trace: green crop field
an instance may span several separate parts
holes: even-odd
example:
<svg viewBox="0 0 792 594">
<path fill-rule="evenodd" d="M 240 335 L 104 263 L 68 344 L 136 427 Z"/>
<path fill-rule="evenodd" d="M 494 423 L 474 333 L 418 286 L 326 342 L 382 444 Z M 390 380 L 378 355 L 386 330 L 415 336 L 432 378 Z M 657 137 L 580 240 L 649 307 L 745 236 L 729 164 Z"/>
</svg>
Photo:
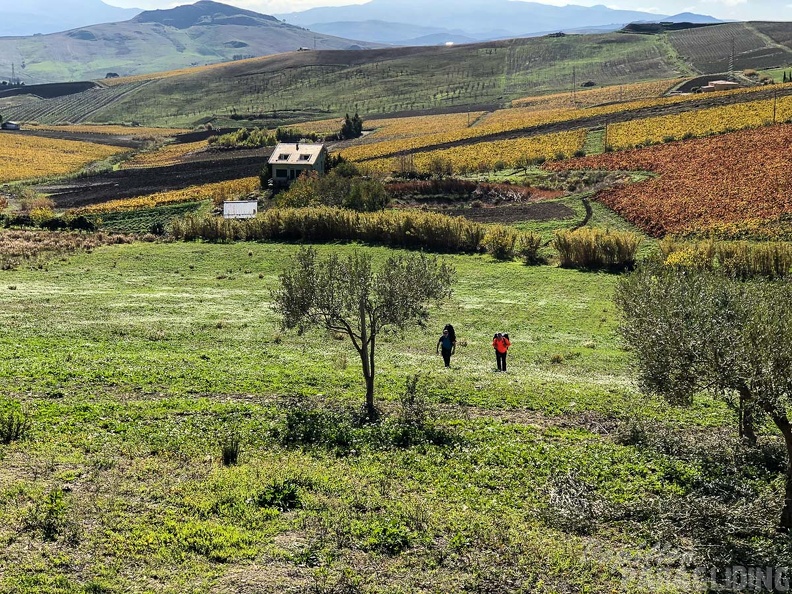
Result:
<svg viewBox="0 0 792 594">
<path fill-rule="evenodd" d="M 386 420 L 379 426 L 358 426 L 351 415 L 362 403 L 363 386 L 355 352 L 347 342 L 325 332 L 285 333 L 270 308 L 270 292 L 297 246 L 273 244 L 138 243 L 104 248 L 50 263 L 40 270 L 3 271 L 0 286 L 2 411 L 18 407 L 30 414 L 29 438 L 0 447 L 0 590 L 7 592 L 529 592 L 647 591 L 647 579 L 659 579 L 668 592 L 691 590 L 663 573 L 680 568 L 677 553 L 704 564 L 779 562 L 790 550 L 770 529 L 778 507 L 777 440 L 767 436 L 756 451 L 738 445 L 732 411 L 698 398 L 691 409 L 677 409 L 635 391 L 629 353 L 619 347 L 612 294 L 619 276 L 497 262 L 486 256 L 447 257 L 458 277 L 451 300 L 433 309 L 429 326 L 386 337 L 378 346 L 377 398 Z M 407 377 L 415 374 L 431 412 L 429 437 L 410 446 L 395 439 L 406 418 L 400 399 Z M 434 351 L 440 327 L 454 322 L 460 343 L 448 371 Z M 507 374 L 497 374 L 490 341 L 494 331 L 509 331 L 513 342 Z M 323 245 L 319 253 L 365 251 L 381 263 L 390 249 Z M 222 466 L 220 448 L 234 435 L 240 440 L 238 465 Z M 295 435 L 296 418 L 316 433 Z M 728 517 L 731 533 L 711 529 Z M 663 571 L 645 575 L 636 569 L 658 567 Z"/>
<path fill-rule="evenodd" d="M 137 121 L 148 125 L 187 126 L 213 118 L 224 123 L 243 122 L 246 117 L 272 124 L 342 115 L 356 110 L 369 115 L 406 111 L 445 109 L 469 105 L 504 105 L 510 100 L 531 94 L 565 91 L 573 85 L 573 70 L 577 81 L 608 85 L 669 78 L 690 72 L 686 69 L 679 70 L 669 45 L 656 37 L 616 33 L 605 35 L 530 38 L 450 47 L 397 48 L 383 50 L 298 52 L 185 71 L 155 80 L 110 102 L 91 109 L 85 104 L 74 106 L 78 118 L 90 112 L 90 121 L 102 123 Z M 68 102 L 62 99 L 52 113 L 60 121 L 69 120 Z M 27 112 L 17 111 L 8 115 L 24 121 Z M 39 107 L 40 121 L 49 121 Z"/>
</svg>

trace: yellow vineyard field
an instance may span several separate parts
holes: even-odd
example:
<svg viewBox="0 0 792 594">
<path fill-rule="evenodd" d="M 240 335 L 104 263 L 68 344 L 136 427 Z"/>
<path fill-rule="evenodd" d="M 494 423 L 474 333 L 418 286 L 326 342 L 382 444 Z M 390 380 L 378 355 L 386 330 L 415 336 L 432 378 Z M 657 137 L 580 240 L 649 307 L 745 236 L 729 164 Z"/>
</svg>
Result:
<svg viewBox="0 0 792 594">
<path fill-rule="evenodd" d="M 412 155 L 412 165 L 417 172 L 428 172 L 431 165 L 439 159 L 451 165 L 456 173 L 480 170 L 493 170 L 497 164 L 506 167 L 522 166 L 529 160 L 538 158 L 553 159 L 561 156 L 570 157 L 577 151 L 581 150 L 585 141 L 586 130 L 574 131 L 498 141 L 477 143 L 443 150 L 429 151 Z M 398 158 L 384 158 L 365 162 L 364 167 L 371 172 L 387 173 L 400 170 L 401 164 Z"/>
<path fill-rule="evenodd" d="M 76 141 L 59 140 L 19 134 L 3 134 L 0 144 L 0 183 L 75 173 L 92 162 L 99 161 L 128 150 L 123 148 Z"/>
<path fill-rule="evenodd" d="M 694 136 L 698 137 L 762 126 L 773 122 L 774 100 L 762 100 L 657 117 L 630 121 L 609 126 L 607 143 L 617 149 L 628 149 L 640 144 L 657 143 L 665 140 Z M 775 122 L 783 122 L 792 119 L 792 97 L 783 97 L 778 99 L 775 105 Z"/>
<path fill-rule="evenodd" d="M 648 98 L 594 107 L 571 109 L 537 109 L 533 107 L 523 107 L 498 110 L 480 117 L 471 127 L 465 127 L 434 133 L 415 134 L 401 138 L 384 138 L 385 130 L 372 135 L 363 143 L 343 149 L 341 154 L 350 161 L 363 161 L 380 158 L 394 153 L 416 151 L 433 145 L 473 139 L 490 134 L 507 133 L 539 125 L 573 121 L 590 117 L 613 114 L 625 111 L 678 104 L 702 99 L 700 94 L 680 96 Z M 767 88 L 759 87 L 725 92 L 723 93 L 753 93 Z M 379 138 L 383 139 L 378 142 L 374 141 Z"/>
<path fill-rule="evenodd" d="M 521 107 L 539 109 L 565 109 L 594 106 L 609 103 L 630 101 L 660 97 L 667 91 L 683 81 L 685 79 L 666 79 L 662 80 L 584 90 L 577 91 L 574 97 L 568 92 L 549 95 L 526 97 L 512 101 L 512 107 Z"/>
<path fill-rule="evenodd" d="M 27 127 L 34 130 L 83 134 L 98 134 L 129 137 L 136 138 L 154 138 L 169 137 L 189 131 L 185 129 L 163 128 L 136 127 L 115 125 L 46 125 L 34 124 Z"/>
<path fill-rule="evenodd" d="M 177 163 L 186 155 L 193 152 L 198 151 L 208 146 L 208 142 L 205 140 L 191 143 L 171 144 L 163 146 L 156 151 L 141 153 L 123 163 L 122 169 L 154 167 L 171 165 Z"/>
<path fill-rule="evenodd" d="M 248 194 L 258 189 L 260 184 L 258 176 L 190 187 L 180 190 L 162 192 L 140 197 L 114 200 L 72 210 L 72 214 L 78 215 L 99 214 L 152 208 L 163 205 L 207 200 L 211 200 L 216 204 Z"/>
</svg>

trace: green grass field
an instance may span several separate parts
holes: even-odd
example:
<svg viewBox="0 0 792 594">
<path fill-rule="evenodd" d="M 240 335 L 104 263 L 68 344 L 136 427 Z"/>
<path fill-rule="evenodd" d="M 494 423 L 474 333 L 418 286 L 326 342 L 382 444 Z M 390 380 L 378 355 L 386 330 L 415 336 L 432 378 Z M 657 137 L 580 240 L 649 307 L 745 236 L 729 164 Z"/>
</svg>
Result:
<svg viewBox="0 0 792 594">
<path fill-rule="evenodd" d="M 135 244 L 110 247 L 52 262 L 43 270 L 3 271 L 0 286 L 2 410 L 19 407 L 31 414 L 30 438 L 0 447 L 0 592 L 347 592 L 560 592 L 647 591 L 647 579 L 659 579 L 664 591 L 691 591 L 665 574 L 683 567 L 677 555 L 690 554 L 697 564 L 781 563 L 789 544 L 770 530 L 779 505 L 778 444 L 773 435 L 754 451 L 737 444 L 730 410 L 698 397 L 691 409 L 677 409 L 636 392 L 628 354 L 616 340 L 617 313 L 611 300 L 618 276 L 497 262 L 486 256 L 449 257 L 458 278 L 451 301 L 433 309 L 429 327 L 384 338 L 378 348 L 377 399 L 387 418 L 381 426 L 359 426 L 351 419 L 365 392 L 354 349 L 345 341 L 317 330 L 301 336 L 281 329 L 269 306 L 271 289 L 297 246 L 278 244 Z M 435 436 L 410 445 L 394 442 L 406 377 L 417 373 L 436 418 L 430 424 Z M 450 321 L 456 326 L 460 347 L 447 371 L 434 350 L 441 326 Z M 490 340 L 497 330 L 509 332 L 513 341 L 507 374 L 497 374 Z M 711 525 L 738 510 L 753 523 L 749 539 L 738 516 L 723 543 Z M 220 447 L 234 434 L 241 440 L 238 465 L 222 466 Z M 364 249 L 380 262 L 392 252 L 383 248 L 319 246 L 320 254 Z M 295 438 L 294 418 L 318 431 L 318 439 Z M 669 555 L 657 561 L 659 543 Z"/>
</svg>

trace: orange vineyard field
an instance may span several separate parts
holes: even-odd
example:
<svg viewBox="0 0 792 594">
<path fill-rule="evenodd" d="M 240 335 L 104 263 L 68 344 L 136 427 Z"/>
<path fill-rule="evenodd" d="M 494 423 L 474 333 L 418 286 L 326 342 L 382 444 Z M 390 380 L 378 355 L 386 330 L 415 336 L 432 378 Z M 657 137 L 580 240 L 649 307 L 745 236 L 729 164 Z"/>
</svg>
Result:
<svg viewBox="0 0 792 594">
<path fill-rule="evenodd" d="M 789 148 L 792 143 L 792 125 L 784 124 L 700 139 L 657 146 L 621 153 L 613 153 L 550 164 L 548 168 L 559 170 L 579 169 L 651 171 L 659 176 L 641 183 L 619 186 L 600 193 L 597 199 L 651 235 L 710 233 L 723 237 L 789 238 L 792 234 L 792 155 Z"/>
</svg>

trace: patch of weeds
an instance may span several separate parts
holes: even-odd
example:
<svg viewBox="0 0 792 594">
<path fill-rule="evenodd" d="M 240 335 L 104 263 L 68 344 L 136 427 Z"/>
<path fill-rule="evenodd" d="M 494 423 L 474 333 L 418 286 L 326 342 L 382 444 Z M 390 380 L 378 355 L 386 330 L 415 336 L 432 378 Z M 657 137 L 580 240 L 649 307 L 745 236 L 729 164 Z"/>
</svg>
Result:
<svg viewBox="0 0 792 594">
<path fill-rule="evenodd" d="M 284 481 L 273 481 L 255 496 L 254 501 L 260 507 L 274 508 L 282 512 L 288 511 L 302 507 L 302 504 L 299 494 L 299 488 L 297 483 L 289 478 Z"/>
<path fill-rule="evenodd" d="M 581 478 L 576 471 L 552 474 L 545 489 L 546 504 L 539 514 L 542 519 L 548 526 L 570 533 L 583 535 L 592 533 L 596 529 L 598 521 L 604 519 L 607 511 L 607 504 L 596 492 L 595 486 Z"/>
<path fill-rule="evenodd" d="M 382 423 L 382 433 L 387 445 L 405 448 L 421 444 L 427 444 L 442 445 L 454 442 L 454 436 L 447 429 L 439 425 L 437 409 L 424 383 L 421 383 L 421 376 L 417 374 L 406 377 L 404 391 L 400 394 L 399 403 L 396 413 L 392 418 L 385 417 Z"/>
<path fill-rule="evenodd" d="M 294 401 L 287 409 L 282 419 L 270 432 L 271 436 L 280 444 L 286 446 L 323 446 L 340 450 L 347 450 L 353 445 L 353 433 L 356 424 L 353 416 L 349 411 L 327 407 L 319 407 L 314 403 L 299 401 Z"/>
<path fill-rule="evenodd" d="M 398 554 L 410 546 L 412 535 L 408 527 L 397 520 L 392 518 L 375 518 L 368 521 L 358 521 L 353 524 L 352 529 L 353 535 L 357 538 L 362 550 L 393 556 Z"/>
<path fill-rule="evenodd" d="M 110 594 L 114 591 L 112 587 L 108 584 L 102 581 L 95 580 L 91 580 L 83 586 L 83 590 L 84 594 Z"/>
<path fill-rule="evenodd" d="M 25 528 L 31 531 L 38 532 L 45 541 L 55 541 L 59 535 L 66 531 L 68 524 L 67 514 L 68 508 L 62 489 L 56 488 L 51 491 L 44 497 L 37 500 L 29 511 L 25 520 Z"/>
<path fill-rule="evenodd" d="M 221 446 L 222 465 L 227 466 L 236 465 L 238 462 L 241 446 L 239 436 L 233 435 L 224 439 Z"/>
<path fill-rule="evenodd" d="M 28 414 L 16 408 L 0 413 L 0 443 L 7 445 L 13 442 L 23 440 L 28 436 L 31 426 L 30 418 Z"/>
</svg>

